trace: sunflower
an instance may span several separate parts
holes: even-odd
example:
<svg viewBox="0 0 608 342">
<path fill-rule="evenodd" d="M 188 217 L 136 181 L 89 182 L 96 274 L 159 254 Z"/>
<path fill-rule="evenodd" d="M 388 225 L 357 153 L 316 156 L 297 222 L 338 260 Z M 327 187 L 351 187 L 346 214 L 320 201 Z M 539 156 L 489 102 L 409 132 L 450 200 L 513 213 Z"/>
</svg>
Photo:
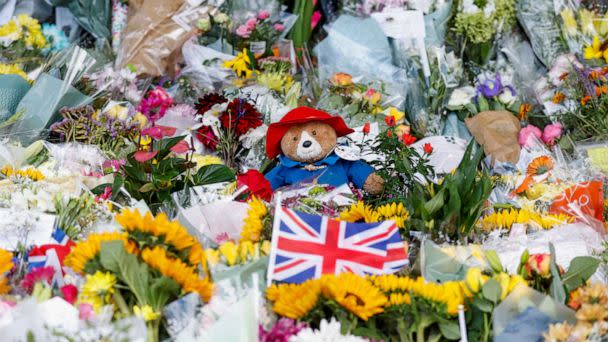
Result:
<svg viewBox="0 0 608 342">
<path fill-rule="evenodd" d="M 410 305 L 411 303 L 411 296 L 407 293 L 393 293 L 389 295 L 388 301 L 386 305 L 386 307 L 396 306 L 403 305 Z"/>
<path fill-rule="evenodd" d="M 260 241 L 262 233 L 264 226 L 264 219 L 267 215 L 268 211 L 264 203 L 258 198 L 254 196 L 249 203 L 249 208 L 247 212 L 247 216 L 244 221 L 244 225 L 243 229 L 241 233 L 241 237 L 240 241 L 241 243 L 245 241 L 257 242 Z"/>
<path fill-rule="evenodd" d="M 122 241 L 126 249 L 130 253 L 135 253 L 136 249 L 135 245 L 131 242 L 128 241 L 128 237 L 126 233 L 112 232 L 107 232 L 103 233 L 98 233 L 90 234 L 87 239 L 76 244 L 72 249 L 69 255 L 65 259 L 65 265 L 71 268 L 75 271 L 81 273 L 85 273 L 85 268 L 88 262 L 96 257 L 100 251 L 102 242 L 115 241 Z"/>
<path fill-rule="evenodd" d="M 490 214 L 481 219 L 481 225 L 485 231 L 489 231 L 499 229 L 510 229 L 515 224 L 535 224 L 544 229 L 550 229 L 558 225 L 574 222 L 571 216 L 564 214 L 559 214 L 555 215 L 551 214 L 547 215 L 542 215 L 522 209 L 511 209 L 509 210 L 504 210 Z"/>
<path fill-rule="evenodd" d="M 405 228 L 405 223 L 409 217 L 409 213 L 402 203 L 397 204 L 393 202 L 393 203 L 384 205 L 376 208 L 376 212 L 380 215 L 380 220 L 386 221 L 387 220 L 393 220 L 399 228 Z"/>
<path fill-rule="evenodd" d="M 349 222 L 362 222 L 371 223 L 379 221 L 379 214 L 375 211 L 369 205 L 365 205 L 361 200 L 356 205 L 354 204 L 348 209 L 340 213 L 340 219 Z"/>
<path fill-rule="evenodd" d="M 142 260 L 152 268 L 156 270 L 165 276 L 172 279 L 180 285 L 185 292 L 194 292 L 199 294 L 207 303 L 211 297 L 213 285 L 208 279 L 199 277 L 195 267 L 186 264 L 179 259 L 170 257 L 163 247 L 157 246 L 152 249 L 146 248 L 142 251 L 141 256 Z"/>
<path fill-rule="evenodd" d="M 143 217 L 137 209 L 132 211 L 127 209 L 116 215 L 116 220 L 129 234 L 130 238 L 137 241 L 133 236 L 134 233 L 141 233 L 148 234 L 161 239 L 153 239 L 153 245 L 159 242 L 163 243 L 172 247 L 179 252 L 187 251 L 187 262 L 194 266 L 204 264 L 204 252 L 199 242 L 189 234 L 187 230 L 176 221 L 169 221 L 165 214 L 161 213 L 154 217 L 148 212 Z"/>
<path fill-rule="evenodd" d="M 299 284 L 287 284 L 273 285 L 266 290 L 266 296 L 269 301 L 273 302 L 273 311 L 279 315 L 297 320 L 301 319 L 307 315 L 317 304 L 320 298 L 321 290 L 321 281 L 312 279 Z"/>
<path fill-rule="evenodd" d="M 376 287 L 368 280 L 352 273 L 343 273 L 337 276 L 330 275 L 322 277 L 324 296 L 335 301 L 347 310 L 366 321 L 371 317 L 384 311 L 384 306 L 387 302 L 387 297 Z"/>
</svg>

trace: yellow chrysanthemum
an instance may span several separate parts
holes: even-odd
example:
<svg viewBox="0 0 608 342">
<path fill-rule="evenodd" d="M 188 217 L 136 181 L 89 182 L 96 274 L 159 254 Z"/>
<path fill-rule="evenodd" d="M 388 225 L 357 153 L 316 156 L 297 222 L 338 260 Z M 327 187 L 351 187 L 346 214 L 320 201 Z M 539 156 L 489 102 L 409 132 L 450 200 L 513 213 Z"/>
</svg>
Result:
<svg viewBox="0 0 608 342">
<path fill-rule="evenodd" d="M 244 221 L 244 225 L 243 229 L 241 233 L 241 237 L 240 242 L 249 241 L 256 242 L 260 241 L 264 224 L 263 220 L 267 216 L 268 212 L 267 208 L 263 201 L 258 198 L 254 196 L 249 203 L 249 208 L 247 212 L 247 216 Z"/>
<path fill-rule="evenodd" d="M 178 259 L 170 257 L 163 247 L 157 246 L 152 249 L 147 248 L 142 251 L 141 257 L 145 263 L 165 276 L 172 279 L 178 283 L 185 292 L 194 292 L 199 294 L 204 301 L 208 302 L 212 295 L 213 285 L 208 279 L 199 277 L 195 267 L 190 266 Z"/>
<path fill-rule="evenodd" d="M 211 165 L 216 165 L 214 164 L 222 165 L 223 163 L 221 159 L 221 158 L 211 155 L 207 155 L 193 154 L 192 157 L 192 161 L 197 164 L 196 165 L 197 170 L 198 169 L 204 166 Z"/>
<path fill-rule="evenodd" d="M 337 276 L 326 276 L 322 277 L 323 287 L 322 291 L 326 297 L 335 301 L 349 311 L 353 313 L 363 320 L 367 320 L 371 317 L 384 311 L 384 306 L 387 301 L 387 297 L 376 287 L 368 280 L 352 273 L 343 273 Z"/>
<path fill-rule="evenodd" d="M 371 223 L 379 221 L 379 214 L 371 208 L 371 206 L 367 205 L 360 200 L 356 205 L 354 204 L 346 210 L 340 213 L 340 219 L 344 221 L 351 222 L 362 222 Z"/>
<path fill-rule="evenodd" d="M 154 217 L 148 212 L 143 217 L 137 209 L 133 211 L 126 209 L 116 216 L 116 221 L 128 232 L 139 232 L 149 234 L 161 238 L 162 236 L 162 242 L 171 246 L 180 251 L 188 250 L 188 262 L 192 265 L 197 265 L 204 264 L 204 252 L 199 242 L 192 236 L 188 232 L 178 221 L 169 221 L 165 214 L 161 213 Z"/>
<path fill-rule="evenodd" d="M 26 73 L 20 68 L 18 64 L 8 64 L 0 63 L 0 75 L 13 75 L 11 74 L 17 75 L 29 82 L 31 82 L 31 81 Z"/>
<path fill-rule="evenodd" d="M 267 299 L 273 302 L 273 311 L 281 316 L 297 320 L 306 316 L 315 306 L 319 300 L 321 292 L 321 282 L 318 280 L 309 280 L 299 284 L 289 284 L 273 285 L 267 289 L 266 294 Z"/>
<path fill-rule="evenodd" d="M 11 18 L 5 25 L 0 26 L 0 38 L 5 41 L 9 44 L 17 40 L 21 39 L 23 32 L 21 25 L 19 25 L 17 21 Z"/>
<path fill-rule="evenodd" d="M 242 78 L 248 79 L 252 76 L 253 70 L 250 69 L 251 61 L 246 49 L 243 49 L 243 51 L 238 53 L 236 57 L 232 60 L 224 61 L 223 67 L 231 69 L 236 73 L 237 77 Z"/>
<path fill-rule="evenodd" d="M 109 303 L 113 294 L 115 291 L 115 287 L 117 280 L 116 276 L 113 273 L 97 271 L 94 275 L 86 275 L 86 280 L 79 294 L 79 302 L 90 304 L 97 313 L 101 307 Z"/>
<path fill-rule="evenodd" d="M 405 223 L 409 217 L 409 213 L 402 203 L 396 204 L 395 202 L 390 204 L 386 204 L 376 208 L 376 211 L 379 215 L 381 221 L 391 220 L 395 221 L 397 227 L 401 228 L 405 228 Z"/>
<path fill-rule="evenodd" d="M 65 259 L 65 265 L 77 272 L 83 273 L 88 262 L 96 257 L 100 251 L 102 242 L 115 241 L 122 241 L 126 249 L 130 253 L 134 253 L 136 249 L 135 245 L 127 240 L 127 233 L 111 232 L 106 232 L 104 233 L 95 233 L 88 236 L 86 240 L 81 241 L 74 246 L 69 254 Z"/>
<path fill-rule="evenodd" d="M 18 24 L 26 29 L 27 33 L 25 36 L 24 40 L 26 47 L 31 48 L 35 47 L 40 49 L 46 46 L 47 42 L 41 30 L 41 26 L 39 22 L 35 19 L 25 14 L 22 14 L 17 17 Z"/>
</svg>

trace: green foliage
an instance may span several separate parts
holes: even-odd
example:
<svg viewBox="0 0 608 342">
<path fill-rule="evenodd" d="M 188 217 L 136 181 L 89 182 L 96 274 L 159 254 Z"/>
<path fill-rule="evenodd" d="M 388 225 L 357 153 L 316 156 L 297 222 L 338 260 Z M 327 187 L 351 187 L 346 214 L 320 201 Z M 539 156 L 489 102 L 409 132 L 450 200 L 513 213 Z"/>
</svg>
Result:
<svg viewBox="0 0 608 342">
<path fill-rule="evenodd" d="M 310 39 L 312 31 L 311 24 L 311 20 L 313 12 L 313 5 L 311 0 L 296 0 L 294 7 L 294 14 L 298 15 L 298 18 L 291 31 L 289 36 L 292 41 L 293 39 L 294 46 L 297 48 L 302 48 Z"/>
<path fill-rule="evenodd" d="M 415 183 L 409 198 L 413 210 L 409 228 L 433 234 L 433 238 L 441 237 L 448 240 L 463 240 L 471 235 L 480 216 L 492 189 L 492 183 L 489 175 L 484 171 L 480 172 L 476 171 L 483 157 L 483 150 L 479 149 L 472 155 L 474 140 L 467 147 L 461 162 L 453 174 L 447 175 L 439 185 L 431 183 L 427 186 Z"/>
</svg>

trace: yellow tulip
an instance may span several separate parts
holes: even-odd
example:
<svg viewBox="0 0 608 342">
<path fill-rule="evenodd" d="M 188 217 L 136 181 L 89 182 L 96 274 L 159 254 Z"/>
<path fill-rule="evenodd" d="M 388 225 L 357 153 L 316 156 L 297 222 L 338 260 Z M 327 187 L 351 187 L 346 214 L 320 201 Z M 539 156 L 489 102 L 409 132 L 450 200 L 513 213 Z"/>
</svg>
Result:
<svg viewBox="0 0 608 342">
<path fill-rule="evenodd" d="M 224 256 L 228 265 L 231 266 L 235 265 L 237 260 L 238 255 L 237 246 L 231 241 L 230 241 L 220 245 L 219 249 L 220 253 Z"/>
<path fill-rule="evenodd" d="M 481 270 L 478 268 L 469 268 L 466 274 L 465 279 L 466 284 L 470 291 L 474 292 L 475 293 L 479 292 L 482 282 L 482 278 L 483 276 Z"/>
</svg>

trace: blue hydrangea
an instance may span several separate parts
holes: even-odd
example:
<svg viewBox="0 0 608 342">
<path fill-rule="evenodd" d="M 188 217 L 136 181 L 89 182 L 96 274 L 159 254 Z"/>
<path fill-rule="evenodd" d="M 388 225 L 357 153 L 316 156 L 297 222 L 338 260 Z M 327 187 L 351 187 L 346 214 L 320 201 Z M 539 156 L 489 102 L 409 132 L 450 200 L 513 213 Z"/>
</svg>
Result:
<svg viewBox="0 0 608 342">
<path fill-rule="evenodd" d="M 46 53 L 51 52 L 56 52 L 68 47 L 70 43 L 65 33 L 55 25 L 53 24 L 44 23 L 42 26 L 42 31 L 44 35 L 49 43 L 47 47 L 42 51 Z"/>
</svg>

